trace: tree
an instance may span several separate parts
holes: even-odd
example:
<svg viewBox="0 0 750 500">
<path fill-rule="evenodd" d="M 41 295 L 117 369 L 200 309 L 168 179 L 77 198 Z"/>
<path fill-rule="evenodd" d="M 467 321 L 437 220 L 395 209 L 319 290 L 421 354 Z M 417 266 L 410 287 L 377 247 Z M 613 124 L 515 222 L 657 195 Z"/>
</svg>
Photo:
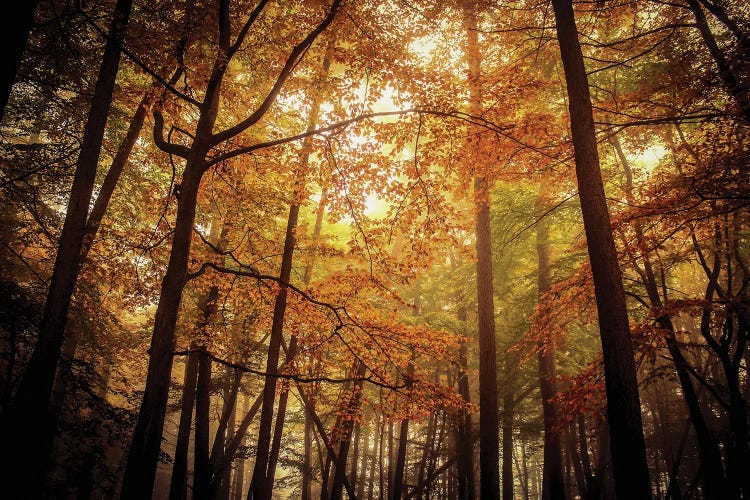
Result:
<svg viewBox="0 0 750 500">
<path fill-rule="evenodd" d="M 618 498 L 651 498 L 651 491 L 646 457 L 635 363 L 625 300 L 625 295 L 601 177 L 589 87 L 571 1 L 553 0 L 557 33 L 567 86 L 579 194 L 595 290 L 604 360 L 605 377 L 607 389 L 607 409 L 616 489 Z"/>
<path fill-rule="evenodd" d="M 480 464 L 481 498 L 498 499 L 500 482 L 499 467 L 497 364 L 495 341 L 494 294 L 493 290 L 490 215 L 490 194 L 491 186 L 488 174 L 488 165 L 472 165 L 478 173 L 474 182 L 476 212 L 477 287 L 480 364 L 480 429 L 479 433 L 480 445 Z M 469 66 L 470 110 L 472 115 L 480 115 L 482 107 L 482 99 L 480 83 L 480 70 L 481 56 L 479 51 L 477 23 L 473 3 L 465 1 L 462 5 L 464 11 L 467 39 L 466 57 Z M 481 131 L 475 128 L 470 133 L 473 137 L 473 143 L 470 147 L 478 148 L 472 158 L 473 163 L 481 161 L 478 154 Z"/>
</svg>

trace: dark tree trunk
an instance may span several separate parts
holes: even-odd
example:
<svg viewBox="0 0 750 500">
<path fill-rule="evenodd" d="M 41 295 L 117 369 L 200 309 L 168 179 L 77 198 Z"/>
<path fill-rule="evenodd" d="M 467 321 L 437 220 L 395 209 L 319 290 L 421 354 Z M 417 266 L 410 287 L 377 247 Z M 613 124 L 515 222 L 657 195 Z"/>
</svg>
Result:
<svg viewBox="0 0 750 500">
<path fill-rule="evenodd" d="M 167 403 L 174 348 L 176 343 L 175 326 L 186 275 L 197 197 L 201 174 L 194 162 L 189 161 L 180 186 L 180 195 L 169 263 L 162 285 L 151 342 L 150 357 L 145 390 L 128 457 L 121 498 L 137 500 L 150 497 L 156 470 Z"/>
<path fill-rule="evenodd" d="M 474 182 L 476 221 L 477 285 L 479 346 L 480 468 L 481 499 L 486 500 L 500 499 L 498 394 L 497 385 L 497 360 L 496 351 L 490 217 L 490 190 L 491 186 L 486 174 L 486 168 L 474 165 L 479 173 Z M 464 1 L 463 6 L 467 39 L 466 56 L 469 68 L 470 111 L 472 115 L 481 116 L 482 102 L 480 75 L 481 55 L 479 45 L 476 15 L 474 2 Z M 479 131 L 475 130 L 473 135 L 478 141 L 468 147 L 476 148 L 470 155 L 472 163 L 477 161 Z"/>
<path fill-rule="evenodd" d="M 54 430 L 50 429 L 48 411 L 53 383 L 63 341 L 68 311 L 78 275 L 84 232 L 105 129 L 120 59 L 120 44 L 124 38 L 132 4 L 132 0 L 118 0 L 115 9 L 83 137 L 70 196 L 39 332 L 39 338 L 18 388 L 15 398 L 3 419 L 0 441 L 9 459 L 0 469 L 9 496 L 40 496 L 46 481 L 46 459 L 51 449 Z M 15 5 L 21 12 L 30 7 Z M 2 99 L 7 101 L 5 86 Z"/>
<path fill-rule="evenodd" d="M 196 397 L 195 447 L 194 460 L 193 498 L 197 500 L 210 500 L 210 484 L 212 475 L 209 446 L 210 432 L 210 390 L 212 361 L 202 350 L 200 353 Z"/>
<path fill-rule="evenodd" d="M 193 411 L 196 394 L 196 386 L 198 374 L 199 353 L 195 351 L 197 346 L 193 343 L 186 363 L 183 392 L 181 402 L 181 411 L 170 488 L 170 500 L 182 500 L 186 497 L 187 460 Z"/>
<path fill-rule="evenodd" d="M 578 37 L 571 0 L 553 0 L 558 38 L 566 79 L 580 201 L 593 277 L 603 352 L 607 404 L 615 482 L 618 498 L 651 499 L 651 492 L 642 426 L 636 369 L 627 313 L 624 291 L 602 182 L 588 81 Z"/>
<path fill-rule="evenodd" d="M 578 493 L 583 500 L 587 500 L 587 495 L 588 487 L 586 481 L 586 477 L 584 473 L 583 466 L 576 448 L 575 429 L 575 424 L 570 424 L 565 431 L 567 453 L 574 470 L 575 477 Z M 573 496 L 569 494 L 569 498 L 573 498 Z"/>
<path fill-rule="evenodd" d="M 272 443 L 269 455 L 268 468 L 268 482 L 273 485 L 277 463 L 279 456 L 286 412 L 289 393 L 289 387 L 285 384 L 280 394 L 277 410 L 277 414 Z M 292 360 L 296 354 L 297 342 L 297 337 L 293 335 L 291 339 L 287 355 L 287 359 Z"/>
<path fill-rule="evenodd" d="M 230 500 L 232 497 L 233 489 L 232 488 L 233 484 L 232 480 L 233 476 L 231 467 L 226 467 L 222 473 L 221 471 L 222 479 L 221 488 L 217 497 L 222 500 Z M 230 412 L 229 421 L 227 425 L 226 436 L 222 436 L 224 443 L 228 444 L 228 439 L 235 434 L 235 428 L 237 409 L 237 403 L 236 398 L 240 396 L 235 394 L 235 399 L 232 403 Z M 235 480 L 238 479 L 236 473 L 234 476 Z M 226 451 L 222 445 L 223 451 Z M 230 399 L 233 396 L 229 395 Z"/>
<path fill-rule="evenodd" d="M 418 465 L 417 482 L 418 487 L 424 484 L 426 466 L 430 457 L 434 452 L 434 445 L 435 439 L 437 414 L 434 411 L 430 416 L 427 429 L 421 458 Z M 456 455 L 458 455 L 458 450 L 460 446 L 461 434 L 460 426 L 462 415 L 457 415 L 457 424 L 454 430 L 454 438 Z M 460 467 L 457 467 L 459 481 L 463 478 L 465 482 L 466 476 L 462 472 Z M 458 492 L 458 496 L 459 500 L 465 500 L 465 484 L 464 489 Z"/>
<path fill-rule="evenodd" d="M 105 213 L 121 175 L 140 134 L 147 114 L 152 104 L 156 89 L 153 87 L 144 94 L 132 118 L 125 136 L 120 144 L 99 190 L 98 194 L 87 220 L 85 233 L 82 244 L 80 260 L 82 264 L 86 259 Z"/>
<path fill-rule="evenodd" d="M 308 412 L 305 412 L 304 427 L 304 451 L 302 477 L 302 492 L 301 496 L 302 500 L 311 500 L 312 465 L 312 442 L 313 424 Z"/>
<path fill-rule="evenodd" d="M 541 337 L 538 342 L 538 374 L 543 413 L 544 435 L 542 500 L 549 500 L 565 499 L 565 484 L 563 475 L 562 452 L 560 431 L 558 424 L 557 408 L 554 399 L 557 394 L 556 381 L 556 374 L 553 341 Z M 538 299 L 540 303 L 545 299 L 545 295 L 551 288 L 551 270 L 548 220 L 544 217 L 549 203 L 548 180 L 543 180 L 540 186 L 535 209 L 537 221 L 536 247 L 538 260 Z"/>
<path fill-rule="evenodd" d="M 242 380 L 243 371 L 235 370 L 233 380 L 227 379 L 224 388 L 224 402 L 210 455 L 210 470 L 212 475 L 209 494 L 210 498 L 226 498 L 228 494 L 229 482 L 231 478 L 231 466 L 234 456 L 234 452 L 229 456 L 232 444 L 227 432 L 232 424 L 230 435 L 234 432 L 234 418 L 237 398 Z M 221 464 L 221 468 L 217 467 Z"/>
<path fill-rule="evenodd" d="M 403 419 L 400 424 L 399 433 L 399 442 L 394 470 L 394 476 L 391 494 L 391 500 L 399 500 L 402 495 L 402 491 L 404 487 L 404 474 L 405 470 L 409 423 L 408 419 Z"/>
<path fill-rule="evenodd" d="M 246 459 L 243 457 L 240 461 L 235 474 L 235 478 L 233 486 L 233 492 L 232 496 L 233 500 L 242 500 L 244 493 L 245 465 Z M 249 408 L 249 397 L 245 397 L 243 400 L 243 415 L 248 414 Z M 241 437 L 244 436 L 244 431 L 240 437 L 240 446 L 245 439 Z M 228 453 L 228 446 L 225 450 L 225 457 Z M 235 439 L 238 435 L 232 434 Z M 237 433 L 239 434 L 240 430 L 238 428 Z"/>
<path fill-rule="evenodd" d="M 266 367 L 266 376 L 264 386 L 256 452 L 256 460 L 251 484 L 252 490 L 252 499 L 257 500 L 270 500 L 273 485 L 269 483 L 268 467 L 270 454 L 271 436 L 277 377 L 279 356 L 281 347 L 288 289 L 286 285 L 290 281 L 295 240 L 295 234 L 299 212 L 299 205 L 293 204 L 290 208 L 288 218 L 281 265 L 281 271 L 279 277 L 281 285 L 275 303 Z"/>
<path fill-rule="evenodd" d="M 17 74 L 33 23 L 38 0 L 9 0 L 0 7 L 0 30 L 2 34 L 0 38 L 4 52 L 4 61 L 0 68 L 0 120 L 1 122 Z"/>
</svg>

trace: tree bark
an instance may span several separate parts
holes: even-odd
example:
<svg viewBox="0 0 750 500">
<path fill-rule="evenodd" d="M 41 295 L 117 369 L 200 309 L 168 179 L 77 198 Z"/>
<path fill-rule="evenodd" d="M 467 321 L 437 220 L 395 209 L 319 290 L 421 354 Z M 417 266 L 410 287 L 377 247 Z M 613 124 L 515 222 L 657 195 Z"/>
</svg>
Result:
<svg viewBox="0 0 750 500">
<path fill-rule="evenodd" d="M 193 343 L 186 363 L 183 392 L 181 402 L 181 411 L 170 487 L 170 500 L 184 500 L 186 496 L 187 461 L 193 410 L 195 402 L 199 360 L 199 353 L 195 350 L 197 345 Z"/>
<path fill-rule="evenodd" d="M 342 423 L 343 429 L 343 437 L 341 441 L 338 453 L 331 456 L 335 466 L 335 473 L 333 482 L 331 488 L 331 500 L 339 500 L 342 496 L 345 483 L 350 496 L 354 497 L 354 492 L 346 476 L 346 464 L 352 435 L 353 425 L 353 419 L 349 418 Z M 356 368 L 352 371 L 353 377 L 359 379 L 354 383 L 352 388 L 353 392 L 346 406 L 346 413 L 353 416 L 358 411 L 360 404 L 362 392 L 362 382 L 361 377 L 364 376 L 366 368 L 364 364 L 360 362 L 356 362 Z"/>
<path fill-rule="evenodd" d="M 490 184 L 485 169 L 478 166 L 479 130 L 475 127 L 471 134 L 477 138 L 475 143 L 469 146 L 473 149 L 470 156 L 478 173 L 474 182 L 476 217 L 477 289 L 479 341 L 480 431 L 480 471 L 481 499 L 486 500 L 495 500 L 500 498 L 500 485 L 499 463 L 497 365 L 495 330 L 490 217 Z M 476 15 L 474 2 L 464 1 L 462 5 L 467 38 L 466 57 L 468 64 L 470 99 L 470 114 L 479 116 L 482 110 L 481 79 L 481 55 L 479 45 Z"/>
<path fill-rule="evenodd" d="M 288 289 L 286 285 L 290 281 L 295 241 L 295 235 L 299 211 L 299 205 L 295 203 L 290 206 L 279 278 L 281 283 L 275 302 L 266 367 L 267 374 L 265 378 L 256 452 L 256 460 L 251 484 L 252 490 L 252 496 L 254 500 L 270 500 L 273 485 L 269 483 L 269 465 L 271 438 L 271 431 L 276 391 L 279 355 L 281 347 Z"/>
<path fill-rule="evenodd" d="M 205 352 L 200 351 L 196 399 L 195 447 L 194 460 L 193 498 L 197 500 L 210 500 L 210 484 L 212 474 L 210 460 L 209 444 L 210 434 L 210 390 L 212 362 Z"/>
<path fill-rule="evenodd" d="M 580 201 L 593 277 L 602 344 L 610 435 L 616 491 L 619 498 L 652 498 L 646 457 L 635 363 L 622 280 L 601 175 L 588 81 L 574 16 L 572 0 L 553 0 L 557 33 L 566 79 Z"/>
</svg>

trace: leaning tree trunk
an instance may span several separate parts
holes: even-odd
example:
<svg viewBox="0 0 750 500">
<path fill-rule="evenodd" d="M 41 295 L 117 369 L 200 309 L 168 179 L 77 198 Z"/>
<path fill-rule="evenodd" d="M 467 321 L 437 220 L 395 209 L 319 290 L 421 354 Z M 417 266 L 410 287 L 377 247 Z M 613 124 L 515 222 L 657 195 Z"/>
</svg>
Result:
<svg viewBox="0 0 750 500">
<path fill-rule="evenodd" d="M 272 490 L 275 476 L 275 470 L 280 450 L 281 439 L 284 427 L 289 391 L 289 386 L 285 385 L 281 390 L 277 407 L 277 414 L 264 482 Z M 311 108 L 308 114 L 306 132 L 312 132 L 317 127 L 322 97 L 320 86 L 328 75 L 335 42 L 331 39 L 324 56 L 321 69 L 316 79 Z M 300 207 L 299 201 L 300 192 L 293 192 L 294 200 L 290 209 L 288 221 L 287 238 L 292 237 L 288 258 L 290 270 L 293 257 L 297 220 Z M 300 163 L 296 176 L 298 189 L 304 189 L 312 146 L 312 141 L 310 136 L 303 141 L 300 156 Z M 286 290 L 277 297 L 277 305 L 280 300 L 284 301 L 283 306 L 274 308 L 273 326 L 278 320 L 282 333 L 286 304 Z M 322 197 L 317 214 L 313 242 L 319 237 L 322 227 L 322 220 L 325 203 Z M 291 337 L 287 354 L 289 360 L 293 359 L 296 354 L 297 337 L 295 332 Z M 312 261 L 305 267 L 304 284 L 309 285 L 312 275 Z M 284 256 L 282 260 L 282 274 L 285 266 L 284 259 L 287 255 L 287 243 L 285 239 Z M 282 282 L 287 283 L 290 276 L 284 280 L 282 276 Z M 274 330 L 272 325 L 272 344 Z"/>
<path fill-rule="evenodd" d="M 557 393 L 554 348 L 554 340 L 543 338 L 539 331 L 540 338 L 538 342 L 538 370 L 540 393 L 542 401 L 544 432 L 542 500 L 565 499 L 565 483 L 563 475 L 562 452 L 560 429 L 558 425 L 558 415 L 557 406 L 554 400 Z M 540 186 L 535 209 L 537 221 L 536 247 L 538 260 L 538 299 L 540 303 L 545 299 L 545 294 L 551 290 L 551 273 L 549 231 L 549 223 L 545 216 L 549 199 L 548 186 L 548 180 L 543 180 Z"/>
<path fill-rule="evenodd" d="M 260 418 L 254 470 L 251 482 L 252 496 L 254 500 L 270 500 L 273 485 L 270 484 L 268 467 L 270 455 L 271 436 L 278 369 L 278 364 L 282 341 L 284 317 L 286 309 L 288 289 L 287 284 L 291 276 L 292 262 L 295 243 L 295 235 L 300 206 L 294 203 L 290 208 L 289 212 L 281 266 L 279 291 L 276 297 L 267 357 L 266 372 L 263 393 L 263 401 Z"/>
<path fill-rule="evenodd" d="M 580 201 L 593 277 L 602 345 L 615 486 L 618 498 L 651 499 L 651 492 L 643 433 L 635 363 L 624 292 L 600 169 L 588 81 L 574 16 L 572 0 L 553 0 L 558 40 L 566 79 Z"/>
<path fill-rule="evenodd" d="M 53 383 L 63 341 L 68 311 L 78 275 L 84 232 L 104 134 L 120 60 L 120 45 L 124 38 L 133 0 L 118 0 L 115 9 L 83 137 L 70 196 L 39 332 L 39 338 L 17 391 L 15 398 L 3 419 L 3 434 L 0 440 L 9 460 L 1 467 L 6 491 L 11 496 L 40 496 L 45 484 L 47 458 L 52 444 L 48 410 Z"/>
</svg>

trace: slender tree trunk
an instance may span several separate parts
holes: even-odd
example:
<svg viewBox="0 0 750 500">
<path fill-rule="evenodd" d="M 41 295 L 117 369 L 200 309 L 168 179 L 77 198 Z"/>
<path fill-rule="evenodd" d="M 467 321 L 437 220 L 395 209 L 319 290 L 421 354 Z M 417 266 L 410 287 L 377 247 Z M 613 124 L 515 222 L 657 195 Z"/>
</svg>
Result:
<svg viewBox="0 0 750 500">
<path fill-rule="evenodd" d="M 459 499 L 466 500 L 474 500 L 475 496 L 474 461 L 473 431 L 471 414 L 467 411 L 463 410 L 459 416 L 458 431 L 459 440 L 457 444 L 457 459 Z M 466 343 L 461 343 L 459 350 L 459 369 L 457 385 L 459 393 L 466 404 L 471 403 L 471 399 L 468 374 L 468 355 Z M 462 303 L 456 313 L 464 334 L 467 320 L 467 309 Z"/>
<path fill-rule="evenodd" d="M 81 251 L 80 264 L 85 261 L 98 231 L 116 187 L 132 151 L 136 144 L 142 130 L 147 114 L 153 103 L 156 90 L 155 84 L 144 95 L 137 107 L 136 111 L 131 119 L 126 133 L 120 144 L 104 179 L 100 187 L 95 201 L 87 220 Z M 175 80 L 182 71 L 178 71 L 171 79 Z"/>
<path fill-rule="evenodd" d="M 78 275 L 83 237 L 102 143 L 120 59 L 120 44 L 124 38 L 132 4 L 132 0 L 118 0 L 115 9 L 83 137 L 70 196 L 39 332 L 39 338 L 10 408 L 4 415 L 0 440 L 9 458 L 5 464 L 0 464 L 0 476 L 10 496 L 40 496 L 46 482 L 46 459 L 51 449 L 54 431 L 49 429 L 49 405 L 53 383 L 63 341 L 68 311 Z M 7 92 L 12 84 L 11 80 L 2 82 L 2 110 L 7 102 Z M 33 7 L 16 5 L 13 9 L 23 12 L 30 8 L 33 19 Z M 23 31 L 22 22 L 18 30 Z M 17 67 L 10 70 L 15 74 Z"/>
<path fill-rule="evenodd" d="M 588 448 L 587 438 L 585 430 L 585 416 L 583 413 L 579 413 L 577 420 L 577 426 L 578 446 L 580 454 L 581 463 L 586 482 L 587 488 L 581 495 L 584 500 L 590 499 L 594 500 L 598 500 L 592 493 L 593 484 L 595 480 L 593 476 Z"/>
<path fill-rule="evenodd" d="M 234 377 L 231 382 L 227 381 L 224 388 L 224 402 L 210 455 L 210 470 L 212 474 L 209 493 L 210 498 L 223 498 L 229 494 L 227 490 L 231 472 L 231 466 L 234 456 L 231 440 L 227 434 L 230 423 L 233 424 L 236 402 L 242 380 L 243 371 L 235 370 Z M 231 450 L 232 456 L 228 455 Z"/>
<path fill-rule="evenodd" d="M 196 397 L 195 449 L 194 460 L 193 498 L 197 500 L 210 500 L 210 485 L 212 473 L 210 459 L 209 445 L 210 433 L 209 427 L 210 421 L 210 402 L 211 360 L 204 352 L 200 352 Z"/>
<path fill-rule="evenodd" d="M 305 412 L 304 429 L 304 451 L 302 477 L 302 492 L 301 496 L 302 500 L 311 500 L 312 465 L 312 459 L 311 454 L 313 425 L 312 421 L 307 412 Z"/>
<path fill-rule="evenodd" d="M 538 373 L 543 412 L 544 436 L 543 482 L 542 495 L 543 500 L 552 500 L 565 499 L 565 484 L 563 475 L 562 450 L 560 432 L 558 425 L 557 409 L 554 399 L 557 393 L 554 351 L 554 341 L 540 337 L 538 344 Z M 536 247 L 538 260 L 538 299 L 540 303 L 545 300 L 545 295 L 551 288 L 551 270 L 548 220 L 545 216 L 549 202 L 549 193 L 548 180 L 543 180 L 540 186 L 535 208 L 535 214 L 537 221 Z"/>
<path fill-rule="evenodd" d="M 357 478 L 352 481 L 356 481 L 355 492 L 357 498 L 363 499 L 365 494 L 365 487 L 367 475 L 367 465 L 370 458 L 369 449 L 369 443 L 370 429 L 368 425 L 360 425 L 360 431 L 362 435 L 361 444 L 361 452 L 360 450 L 361 460 L 358 470 L 355 470 Z"/>
<path fill-rule="evenodd" d="M 567 451 L 568 455 L 573 467 L 574 471 L 577 488 L 579 496 L 584 500 L 588 500 L 587 493 L 588 489 L 582 463 L 576 448 L 575 429 L 575 425 L 573 424 L 567 427 L 565 432 Z M 573 498 L 571 494 L 568 498 Z"/>
<path fill-rule="evenodd" d="M 281 347 L 288 289 L 286 285 L 290 281 L 295 240 L 295 234 L 299 212 L 299 205 L 295 203 L 290 208 L 288 219 L 281 266 L 280 279 L 281 284 L 275 303 L 266 368 L 266 375 L 263 392 L 263 403 L 261 412 L 257 445 L 256 458 L 251 486 L 253 490 L 252 497 L 256 500 L 267 500 L 271 499 L 272 484 L 268 484 L 268 470 L 271 439 L 271 430 L 275 400 L 279 355 Z"/>
<path fill-rule="evenodd" d="M 33 22 L 38 0 L 27 0 L 23 1 L 5 1 L 0 9 L 0 26 L 2 45 L 4 49 L 4 62 L 0 67 L 0 120 L 1 122 L 15 80 L 17 75 L 30 32 L 33 26 Z"/>
<path fill-rule="evenodd" d="M 233 485 L 233 489 L 232 500 L 242 500 L 244 493 L 245 465 L 246 459 L 243 457 L 239 462 L 235 475 L 235 479 Z M 245 415 L 248 413 L 250 405 L 250 398 L 246 396 L 243 399 L 243 403 L 242 414 Z M 236 432 L 232 434 L 232 439 L 238 437 L 236 433 L 240 432 L 238 428 Z M 240 437 L 240 445 L 241 445 L 245 437 Z M 229 446 L 225 451 L 225 456 L 227 455 Z M 244 431 L 242 435 L 244 436 Z"/>
<path fill-rule="evenodd" d="M 426 466 L 430 456 L 434 453 L 434 446 L 436 426 L 436 420 L 437 416 L 435 412 L 432 412 L 428 421 L 428 426 L 426 430 L 426 435 L 421 458 L 418 465 L 417 481 L 417 485 L 424 485 Z M 460 423 L 462 419 L 462 415 L 457 415 L 457 424 L 454 430 L 454 435 L 455 451 L 457 456 L 460 445 L 461 435 Z M 465 483 L 463 490 L 459 487 L 458 496 L 459 500 L 465 500 Z M 466 475 L 461 473 L 461 466 L 457 467 L 459 481 L 466 481 Z"/>
<path fill-rule="evenodd" d="M 199 360 L 199 353 L 195 350 L 198 346 L 194 343 L 190 346 L 191 352 L 188 356 L 186 364 L 183 391 L 181 403 L 181 411 L 170 488 L 170 500 L 182 500 L 186 498 L 187 461 L 193 410 L 195 402 Z"/>
<path fill-rule="evenodd" d="M 327 436 L 325 428 L 320 419 L 314 411 L 314 408 L 310 399 L 305 393 L 301 386 L 303 384 L 297 383 L 297 388 L 306 412 L 310 413 L 311 417 L 320 436 L 325 446 L 328 456 L 333 464 L 338 468 L 345 472 L 337 477 L 342 483 L 343 487 L 347 490 L 350 500 L 355 498 L 354 490 L 345 474 L 346 466 L 346 457 L 340 458 L 336 453 L 333 446 Z M 353 404 L 359 405 L 359 391 L 352 399 Z M 326 490 L 321 490 L 321 495 L 326 495 Z M 361 370 L 365 369 L 364 365 L 360 365 Z M 341 493 L 339 493 L 339 498 L 341 497 Z M 362 371 L 357 373 L 365 373 Z M 361 380 L 357 383 L 361 384 Z"/>
<path fill-rule="evenodd" d="M 239 469 L 242 464 L 240 464 L 234 475 L 232 472 L 232 468 L 230 467 L 225 468 L 222 475 L 222 487 L 219 494 L 219 498 L 222 500 L 230 500 L 234 491 L 233 486 L 234 484 L 233 477 L 235 481 L 239 479 L 238 475 Z M 237 407 L 237 403 L 236 400 L 232 406 L 231 413 L 226 433 L 228 438 L 234 435 L 235 430 Z"/>
<path fill-rule="evenodd" d="M 402 492 L 404 488 L 404 477 L 405 473 L 409 423 L 408 419 L 403 419 L 400 424 L 399 429 L 399 445 L 397 450 L 396 461 L 394 469 L 394 477 L 391 498 L 393 500 L 399 500 L 402 496 Z"/>
<path fill-rule="evenodd" d="M 500 485 L 499 463 L 497 365 L 495 330 L 490 217 L 490 192 L 491 186 L 486 174 L 487 168 L 473 165 L 479 173 L 475 179 L 474 185 L 476 212 L 477 291 L 479 340 L 480 432 L 480 471 L 481 499 L 486 500 L 495 500 L 500 498 Z M 482 110 L 481 81 L 481 57 L 479 45 L 476 15 L 474 2 L 464 1 L 462 5 L 467 36 L 466 57 L 469 69 L 470 111 L 472 115 L 480 115 Z M 469 147 L 475 148 L 471 155 L 472 162 L 478 163 L 478 156 L 480 131 L 476 128 L 471 132 L 477 141 Z"/>
<path fill-rule="evenodd" d="M 602 182 L 588 81 L 578 37 L 571 0 L 553 0 L 558 38 L 566 79 L 580 201 L 594 283 L 602 345 L 614 475 L 618 498 L 652 498 L 644 443 L 635 363 L 626 307 L 624 290 Z"/>
</svg>

